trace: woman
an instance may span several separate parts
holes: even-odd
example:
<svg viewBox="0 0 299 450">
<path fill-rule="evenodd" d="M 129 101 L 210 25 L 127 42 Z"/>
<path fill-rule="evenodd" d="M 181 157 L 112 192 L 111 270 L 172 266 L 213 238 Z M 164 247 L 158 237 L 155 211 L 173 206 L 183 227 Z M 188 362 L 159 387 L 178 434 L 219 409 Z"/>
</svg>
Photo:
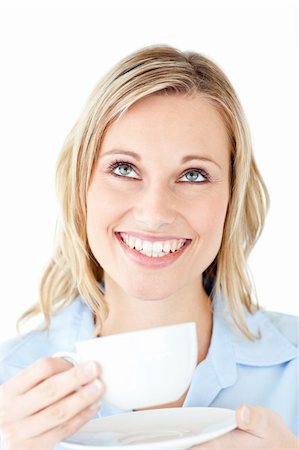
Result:
<svg viewBox="0 0 299 450">
<path fill-rule="evenodd" d="M 297 448 L 297 350 L 296 343 L 297 319 L 287 315 L 263 312 L 253 300 L 253 287 L 247 271 L 247 258 L 262 230 L 268 205 L 268 194 L 252 154 L 249 132 L 240 103 L 228 79 L 212 61 L 198 54 L 160 45 L 145 48 L 130 55 L 113 68 L 93 91 L 81 116 L 66 140 L 57 165 L 57 189 L 61 210 L 58 224 L 57 247 L 40 285 L 40 303 L 25 313 L 24 319 L 42 311 L 45 327 L 2 345 L 1 351 L 1 415 L 0 423 L 5 449 L 51 449 L 94 416 L 98 417 L 122 412 L 100 401 L 104 389 L 101 382 L 100 367 L 93 363 L 73 367 L 69 361 L 51 356 L 58 351 L 72 351 L 77 340 L 146 328 L 190 321 L 196 321 L 199 345 L 198 364 L 189 390 L 175 403 L 156 407 L 205 406 L 236 408 L 238 429 L 198 448 L 286 449 Z"/>
</svg>

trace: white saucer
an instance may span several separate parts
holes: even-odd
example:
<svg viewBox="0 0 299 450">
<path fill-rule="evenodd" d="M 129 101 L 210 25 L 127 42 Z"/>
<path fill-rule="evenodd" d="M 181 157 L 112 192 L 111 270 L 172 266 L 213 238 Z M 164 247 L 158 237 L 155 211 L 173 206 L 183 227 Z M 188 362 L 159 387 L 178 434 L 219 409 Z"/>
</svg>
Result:
<svg viewBox="0 0 299 450">
<path fill-rule="evenodd" d="M 167 408 L 120 414 L 92 420 L 62 443 L 66 448 L 74 450 L 117 450 L 121 449 L 132 450 L 185 450 L 194 445 L 208 441 L 236 428 L 235 411 L 221 408 L 185 407 L 181 408 Z"/>
</svg>

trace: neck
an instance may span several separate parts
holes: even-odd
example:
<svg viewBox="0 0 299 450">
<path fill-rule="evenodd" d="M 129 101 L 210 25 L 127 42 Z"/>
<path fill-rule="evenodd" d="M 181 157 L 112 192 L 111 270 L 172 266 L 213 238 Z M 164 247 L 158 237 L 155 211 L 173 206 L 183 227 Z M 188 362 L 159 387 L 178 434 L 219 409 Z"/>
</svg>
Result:
<svg viewBox="0 0 299 450">
<path fill-rule="evenodd" d="M 209 347 L 212 330 L 212 320 L 211 301 L 204 289 L 201 281 L 196 280 L 192 285 L 185 286 L 179 291 L 172 294 L 168 298 L 157 300 L 143 300 L 132 297 L 126 293 L 106 275 L 105 278 L 105 299 L 109 308 L 109 314 L 102 327 L 101 336 L 169 325 L 187 322 L 195 322 L 197 327 L 198 343 L 199 352 L 198 357 L 198 363 L 205 358 Z"/>
</svg>

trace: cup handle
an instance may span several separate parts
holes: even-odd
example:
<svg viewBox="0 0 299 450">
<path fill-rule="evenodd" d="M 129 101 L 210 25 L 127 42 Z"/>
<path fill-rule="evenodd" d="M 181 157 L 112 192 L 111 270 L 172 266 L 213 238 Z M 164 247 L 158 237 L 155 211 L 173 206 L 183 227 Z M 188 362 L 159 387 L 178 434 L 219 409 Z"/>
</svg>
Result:
<svg viewBox="0 0 299 450">
<path fill-rule="evenodd" d="M 80 360 L 79 355 L 73 352 L 66 352 L 60 351 L 62 352 L 57 352 L 51 356 L 53 357 L 62 358 L 69 362 L 73 365 L 75 366 L 79 364 L 80 364 Z"/>
</svg>

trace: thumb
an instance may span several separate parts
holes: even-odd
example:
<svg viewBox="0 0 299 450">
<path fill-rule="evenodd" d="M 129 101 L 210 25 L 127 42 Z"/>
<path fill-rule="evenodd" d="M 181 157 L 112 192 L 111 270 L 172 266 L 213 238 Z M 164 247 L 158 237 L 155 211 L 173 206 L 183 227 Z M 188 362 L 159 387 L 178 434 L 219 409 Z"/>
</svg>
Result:
<svg viewBox="0 0 299 450">
<path fill-rule="evenodd" d="M 267 436 L 269 431 L 269 422 L 271 419 L 272 412 L 260 406 L 246 405 L 240 405 L 237 409 L 236 414 L 237 424 L 239 429 L 253 434 L 258 437 L 263 438 Z"/>
<path fill-rule="evenodd" d="M 272 410 L 263 407 L 243 404 L 236 409 L 236 420 L 238 428 L 262 439 L 266 439 L 268 443 L 271 442 L 275 444 L 275 447 L 270 448 L 293 449 L 299 449 L 298 444 L 299 442 L 297 438 L 288 428 L 282 417 Z"/>
<path fill-rule="evenodd" d="M 237 424 L 238 428 L 244 431 L 249 432 L 254 435 L 261 438 L 265 438 L 269 434 L 269 430 L 276 420 L 275 413 L 274 413 L 268 409 L 259 406 L 247 405 L 240 405 L 236 411 L 236 416 Z"/>
</svg>

